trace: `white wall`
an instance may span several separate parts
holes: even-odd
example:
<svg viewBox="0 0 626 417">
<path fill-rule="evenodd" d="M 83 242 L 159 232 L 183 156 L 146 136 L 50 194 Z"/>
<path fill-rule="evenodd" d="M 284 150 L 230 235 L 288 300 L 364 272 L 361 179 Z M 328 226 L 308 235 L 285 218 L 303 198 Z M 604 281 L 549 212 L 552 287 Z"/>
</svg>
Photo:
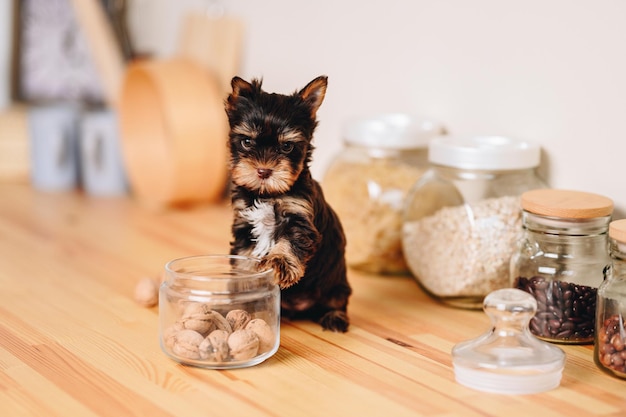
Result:
<svg viewBox="0 0 626 417">
<path fill-rule="evenodd" d="M 539 142 L 545 150 L 541 173 L 552 187 L 598 192 L 616 201 L 616 218 L 626 217 L 626 77 L 626 0 L 388 0 L 384 1 L 340 0 L 295 1 L 291 0 L 228 0 L 217 1 L 187 0 L 132 0 L 130 21 L 137 46 L 165 57 L 175 52 L 180 19 L 188 10 L 200 10 L 208 4 L 223 3 L 228 13 L 244 19 L 247 30 L 242 77 L 263 76 L 266 90 L 291 93 L 319 74 L 329 75 L 329 87 L 325 102 L 318 114 L 320 122 L 315 141 L 317 148 L 312 168 L 314 175 L 321 178 L 331 158 L 341 147 L 341 124 L 350 116 L 393 111 L 411 112 L 443 120 L 452 133 L 481 133 L 509 135 Z"/>
</svg>

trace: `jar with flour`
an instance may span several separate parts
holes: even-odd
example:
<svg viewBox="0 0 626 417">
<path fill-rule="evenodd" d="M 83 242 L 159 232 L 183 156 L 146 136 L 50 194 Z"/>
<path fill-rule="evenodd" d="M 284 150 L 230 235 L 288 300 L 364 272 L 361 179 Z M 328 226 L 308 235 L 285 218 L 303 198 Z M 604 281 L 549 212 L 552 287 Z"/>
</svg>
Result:
<svg viewBox="0 0 626 417">
<path fill-rule="evenodd" d="M 345 126 L 343 134 L 344 147 L 331 163 L 323 179 L 322 184 L 326 199 L 340 217 L 347 239 L 346 260 L 349 267 L 372 273 L 385 274 L 407 274 L 408 270 L 402 253 L 401 238 L 402 211 L 407 191 L 428 168 L 427 153 L 428 140 L 443 133 L 443 128 L 438 122 L 405 114 L 394 113 L 349 121 Z"/>
<path fill-rule="evenodd" d="M 521 222 L 520 195 L 527 190 L 547 187 L 535 172 L 540 162 L 540 147 L 529 142 L 501 136 L 447 136 L 433 139 L 429 145 L 430 170 L 414 184 L 408 194 L 404 210 L 402 245 L 405 258 L 412 274 L 427 293 L 450 306 L 480 310 L 485 296 L 494 290 L 510 287 L 509 270 L 510 259 L 521 236 Z"/>
</svg>

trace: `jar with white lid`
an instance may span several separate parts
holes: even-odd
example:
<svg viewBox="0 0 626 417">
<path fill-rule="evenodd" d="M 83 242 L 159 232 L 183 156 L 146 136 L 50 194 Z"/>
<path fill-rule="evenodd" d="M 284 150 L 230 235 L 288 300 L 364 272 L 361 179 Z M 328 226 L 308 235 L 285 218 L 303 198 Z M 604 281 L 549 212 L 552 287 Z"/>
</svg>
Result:
<svg viewBox="0 0 626 417">
<path fill-rule="evenodd" d="M 626 219 L 612 221 L 609 226 L 609 249 L 610 261 L 604 271 L 604 280 L 597 290 L 596 323 L 596 329 L 594 349 L 594 360 L 599 368 L 619 378 L 626 379 L 626 241 Z"/>
<path fill-rule="evenodd" d="M 425 291 L 438 300 L 455 307 L 480 310 L 485 296 L 494 290 L 509 287 L 509 262 L 521 234 L 520 195 L 527 190 L 546 187 L 535 171 L 540 163 L 540 147 L 529 142 L 501 136 L 447 136 L 433 139 L 429 145 L 429 160 L 432 168 L 410 189 L 405 207 L 402 242 L 404 254 L 411 272 Z"/>
<path fill-rule="evenodd" d="M 402 253 L 401 238 L 402 211 L 407 191 L 428 168 L 427 149 L 429 139 L 444 133 L 444 128 L 436 121 L 401 113 L 392 113 L 368 118 L 357 119 L 346 123 L 343 132 L 344 147 L 331 162 L 322 182 L 326 199 L 340 218 L 347 238 L 346 255 L 347 266 L 372 273 L 387 274 L 407 274 L 408 270 Z"/>
<path fill-rule="evenodd" d="M 597 194 L 580 191 L 553 189 L 539 189 L 524 193 L 521 197 L 523 236 L 518 249 L 511 260 L 511 282 L 513 287 L 528 292 L 536 298 L 538 304 L 537 312 L 530 322 L 530 331 L 539 338 L 551 342 L 569 344 L 593 343 L 595 330 L 596 293 L 603 279 L 603 270 L 609 260 L 607 251 L 609 223 L 612 215 L 613 203 L 611 199 Z"/>
</svg>

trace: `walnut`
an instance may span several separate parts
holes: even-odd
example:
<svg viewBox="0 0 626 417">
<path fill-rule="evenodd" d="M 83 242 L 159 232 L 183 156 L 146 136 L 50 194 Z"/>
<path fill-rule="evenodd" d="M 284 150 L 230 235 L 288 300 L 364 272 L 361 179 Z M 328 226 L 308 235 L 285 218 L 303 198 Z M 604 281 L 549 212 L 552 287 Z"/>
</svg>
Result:
<svg viewBox="0 0 626 417">
<path fill-rule="evenodd" d="M 240 309 L 236 309 L 228 312 L 226 316 L 226 319 L 229 323 L 233 331 L 245 328 L 245 327 L 251 319 L 250 315 L 247 311 Z"/>
<path fill-rule="evenodd" d="M 184 329 L 174 334 L 174 343 L 172 349 L 172 351 L 175 355 L 190 359 L 200 359 L 201 357 L 199 349 L 199 346 L 205 338 L 202 335 L 194 330 Z"/>
<path fill-rule="evenodd" d="M 273 332 L 270 326 L 262 319 L 253 319 L 246 325 L 245 329 L 253 331 L 257 336 L 259 340 L 259 346 L 258 353 L 264 353 L 271 350 L 274 346 L 275 341 L 275 337 Z"/>
<path fill-rule="evenodd" d="M 262 319 L 252 319 L 253 315 L 244 309 L 233 309 L 223 314 L 211 308 L 215 306 L 210 303 L 185 301 L 176 304 L 180 309 L 176 312 L 172 312 L 179 320 L 164 329 L 161 335 L 163 348 L 181 358 L 205 361 L 209 363 L 224 364 L 232 361 L 237 362 L 246 361 L 254 358 L 258 355 L 272 350 L 276 341 L 276 336 L 271 327 Z"/>
<path fill-rule="evenodd" d="M 230 349 L 230 353 L 233 360 L 247 360 L 252 358 L 257 355 L 259 344 L 258 336 L 252 330 L 243 329 L 233 332 L 228 338 L 228 345 Z"/>
<path fill-rule="evenodd" d="M 214 321 L 216 330 L 223 330 L 227 332 L 228 333 L 232 333 L 233 329 L 232 330 L 231 326 L 224 316 L 223 316 L 219 313 L 215 311 L 213 311 Z"/>
<path fill-rule="evenodd" d="M 186 306 L 182 316 L 182 322 L 185 328 L 188 329 L 194 330 L 204 335 L 206 335 L 217 329 L 224 330 L 230 333 L 232 330 L 227 320 L 219 313 L 211 309 L 209 304 L 201 303 L 191 303 Z"/>
<path fill-rule="evenodd" d="M 171 350 L 172 349 L 176 339 L 176 334 L 182 330 L 184 330 L 184 325 L 180 322 L 176 322 L 175 324 L 169 327 L 163 331 L 162 337 L 164 345 Z"/>
<path fill-rule="evenodd" d="M 228 359 L 229 349 L 227 341 L 229 334 L 226 330 L 214 330 L 205 338 L 199 346 L 200 355 L 203 360 L 207 360 L 215 362 L 223 362 Z"/>
<path fill-rule="evenodd" d="M 134 292 L 134 298 L 136 302 L 143 306 L 148 307 L 152 307 L 158 304 L 158 294 L 159 284 L 156 280 L 149 277 L 144 277 L 138 281 L 135 287 Z"/>
</svg>

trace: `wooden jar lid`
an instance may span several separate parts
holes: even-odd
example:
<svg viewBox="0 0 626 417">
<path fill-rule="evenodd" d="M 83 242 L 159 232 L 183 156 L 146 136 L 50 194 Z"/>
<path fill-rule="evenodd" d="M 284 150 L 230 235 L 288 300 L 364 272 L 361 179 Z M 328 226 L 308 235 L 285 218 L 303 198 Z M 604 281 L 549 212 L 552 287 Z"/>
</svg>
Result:
<svg viewBox="0 0 626 417">
<path fill-rule="evenodd" d="M 125 76 L 120 102 L 120 125 L 123 152 L 132 192 L 142 201 L 151 206 L 164 206 L 215 201 L 221 198 L 226 187 L 228 174 L 227 168 L 228 158 L 227 149 L 228 123 L 224 109 L 221 90 L 212 74 L 191 60 L 175 58 L 167 60 L 154 60 L 138 61 L 130 65 Z"/>
<path fill-rule="evenodd" d="M 529 212 L 541 215 L 563 218 L 578 219 L 587 219 L 612 215 L 613 209 L 613 201 L 606 197 L 597 194 L 579 191 L 552 189 L 538 189 L 523 193 L 521 197 L 521 205 L 523 209 Z"/>
<path fill-rule="evenodd" d="M 626 219 L 620 219 L 622 220 L 617 220 L 610 223 L 609 228 L 609 236 L 614 239 L 620 242 L 626 242 Z"/>
</svg>

